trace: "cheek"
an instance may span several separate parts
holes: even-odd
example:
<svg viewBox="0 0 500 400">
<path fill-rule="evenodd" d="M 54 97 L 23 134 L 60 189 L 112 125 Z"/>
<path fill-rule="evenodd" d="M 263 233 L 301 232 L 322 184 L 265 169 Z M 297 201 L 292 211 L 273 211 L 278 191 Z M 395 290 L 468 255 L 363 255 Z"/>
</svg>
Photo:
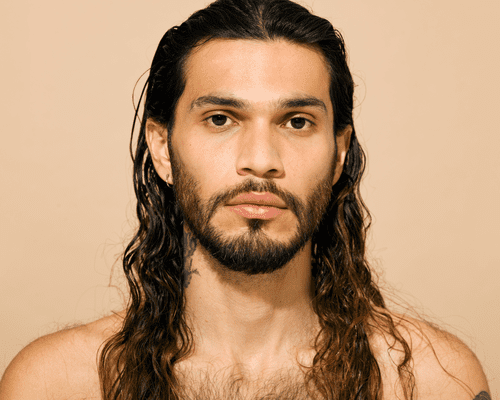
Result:
<svg viewBox="0 0 500 400">
<path fill-rule="evenodd" d="M 221 182 L 224 182 L 231 169 L 230 161 L 232 156 L 228 150 L 220 147 L 214 148 L 208 144 L 204 143 L 199 140 L 186 140 L 181 145 L 181 150 L 176 153 L 189 174 L 198 182 L 200 194 L 203 198 L 208 197 L 219 190 Z"/>
<path fill-rule="evenodd" d="M 318 183 L 326 178 L 332 171 L 334 160 L 334 145 L 333 140 L 331 143 L 327 141 L 309 150 L 303 148 L 301 152 L 297 153 L 294 158 L 294 162 L 290 162 L 289 172 L 290 176 L 294 176 L 297 182 L 303 182 L 303 195 L 307 195 Z M 332 177 L 332 185 L 333 183 L 333 175 Z"/>
</svg>

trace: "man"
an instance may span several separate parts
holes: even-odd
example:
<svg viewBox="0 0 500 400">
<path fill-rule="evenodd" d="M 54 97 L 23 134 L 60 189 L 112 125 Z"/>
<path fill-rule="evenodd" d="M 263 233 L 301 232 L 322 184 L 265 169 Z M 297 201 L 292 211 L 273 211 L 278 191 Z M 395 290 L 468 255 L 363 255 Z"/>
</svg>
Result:
<svg viewBox="0 0 500 400">
<path fill-rule="evenodd" d="M 388 312 L 365 259 L 366 211 L 358 193 L 364 166 L 364 155 L 356 137 L 352 118 L 353 86 L 341 35 L 327 22 L 288 0 L 221 0 L 191 16 L 185 23 L 168 31 L 159 44 L 148 78 L 144 109 L 134 162 L 139 230 L 124 254 L 124 270 L 130 285 L 131 299 L 126 311 L 92 323 L 41 338 L 22 351 L 8 369 L 0 386 L 0 399 L 64 399 L 73 398 L 136 399 L 488 399 L 488 385 L 478 361 L 469 349 L 455 338 L 424 323 Z"/>
</svg>

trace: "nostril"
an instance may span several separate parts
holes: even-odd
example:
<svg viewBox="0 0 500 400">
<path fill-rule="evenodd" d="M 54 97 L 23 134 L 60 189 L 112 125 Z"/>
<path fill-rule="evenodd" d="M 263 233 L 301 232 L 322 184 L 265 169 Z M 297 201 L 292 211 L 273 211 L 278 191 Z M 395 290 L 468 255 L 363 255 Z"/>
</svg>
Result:
<svg viewBox="0 0 500 400">
<path fill-rule="evenodd" d="M 252 175 L 257 177 L 266 179 L 277 178 L 284 178 L 285 176 L 285 171 L 283 170 L 278 169 L 274 168 L 261 172 L 257 169 L 247 168 L 239 168 L 241 169 L 237 169 L 237 171 L 238 175 L 243 176 Z"/>
</svg>

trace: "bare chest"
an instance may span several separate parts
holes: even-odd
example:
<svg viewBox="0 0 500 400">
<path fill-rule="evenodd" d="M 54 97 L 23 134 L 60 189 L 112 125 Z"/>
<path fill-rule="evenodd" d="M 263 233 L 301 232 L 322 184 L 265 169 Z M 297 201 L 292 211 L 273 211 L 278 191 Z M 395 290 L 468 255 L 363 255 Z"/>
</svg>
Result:
<svg viewBox="0 0 500 400">
<path fill-rule="evenodd" d="M 239 374 L 229 374 L 224 371 L 209 374 L 208 371 L 199 371 L 195 373 L 178 375 L 179 388 L 182 400 L 325 400 L 323 396 L 309 386 L 309 390 L 303 373 L 297 371 L 267 375 L 252 379 L 248 379 Z M 72 385 L 72 400 L 102 400 L 97 376 L 93 374 L 92 379 L 88 379 L 84 385 Z M 385 382 L 382 400 L 392 400 L 399 399 L 394 390 L 396 382 L 390 385 Z M 78 387 L 81 390 L 75 391 Z"/>
<path fill-rule="evenodd" d="M 326 400 L 312 384 L 307 384 L 306 374 L 301 370 L 297 368 L 270 374 L 262 375 L 250 379 L 241 374 L 221 370 L 209 373 L 206 369 L 178 375 L 183 400 Z M 400 398 L 397 394 L 398 375 L 383 373 L 382 385 L 383 389 L 382 400 L 394 400 Z M 330 383 L 328 392 L 335 392 L 336 388 Z M 325 398 L 331 398 L 336 396 L 330 395 Z"/>
<path fill-rule="evenodd" d="M 183 400 L 296 400 L 315 400 L 320 398 L 308 392 L 303 375 L 295 374 L 281 374 L 274 376 L 261 377 L 256 379 L 248 379 L 237 375 L 227 376 L 207 375 L 183 379 L 181 385 L 181 391 L 183 395 Z"/>
</svg>

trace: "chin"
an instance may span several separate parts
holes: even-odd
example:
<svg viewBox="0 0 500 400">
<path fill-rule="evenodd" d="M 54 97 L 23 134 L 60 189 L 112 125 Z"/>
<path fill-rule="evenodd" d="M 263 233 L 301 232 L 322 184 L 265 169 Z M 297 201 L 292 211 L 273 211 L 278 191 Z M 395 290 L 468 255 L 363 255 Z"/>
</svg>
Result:
<svg viewBox="0 0 500 400">
<path fill-rule="evenodd" d="M 232 271 L 244 273 L 248 275 L 268 274 L 276 271 L 282 268 L 293 259 L 296 254 L 302 249 L 309 238 L 296 232 L 291 238 L 285 241 L 270 238 L 262 228 L 266 221 L 255 219 L 248 222 L 248 230 L 241 234 L 228 236 L 211 226 L 202 232 L 193 232 L 201 244 L 212 257 L 220 264 L 224 267 Z"/>
</svg>

